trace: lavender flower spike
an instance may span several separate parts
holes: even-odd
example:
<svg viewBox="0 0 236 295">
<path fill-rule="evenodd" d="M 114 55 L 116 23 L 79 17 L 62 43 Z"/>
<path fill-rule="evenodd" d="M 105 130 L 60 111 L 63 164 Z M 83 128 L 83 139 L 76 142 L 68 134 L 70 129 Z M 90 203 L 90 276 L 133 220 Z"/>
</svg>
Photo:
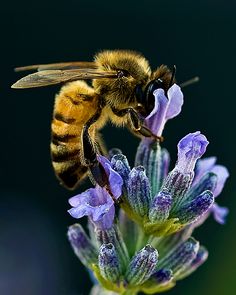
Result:
<svg viewBox="0 0 236 295">
<path fill-rule="evenodd" d="M 114 218 L 115 212 L 114 202 L 111 197 L 105 189 L 98 186 L 94 188 L 88 189 L 88 190 L 69 199 L 69 204 L 73 207 L 68 211 L 71 216 L 78 219 L 84 216 L 88 216 L 93 223 L 99 228 L 104 229 L 108 229 L 112 226 Z"/>
<path fill-rule="evenodd" d="M 183 94 L 179 86 L 175 84 L 171 86 L 167 92 L 167 97 L 165 94 L 164 90 L 160 88 L 154 91 L 155 101 L 154 109 L 152 111 L 145 119 L 145 124 L 152 132 L 158 136 L 161 136 L 166 122 L 170 119 L 171 119 L 178 115 L 181 111 L 181 110 L 183 103 Z"/>
</svg>

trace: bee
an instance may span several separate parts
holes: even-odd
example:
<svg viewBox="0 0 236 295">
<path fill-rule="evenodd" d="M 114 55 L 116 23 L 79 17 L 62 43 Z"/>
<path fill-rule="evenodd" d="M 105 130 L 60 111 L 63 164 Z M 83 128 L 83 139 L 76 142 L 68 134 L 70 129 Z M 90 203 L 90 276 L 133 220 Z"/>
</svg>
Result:
<svg viewBox="0 0 236 295">
<path fill-rule="evenodd" d="M 154 106 L 154 100 L 153 91 L 158 88 L 162 88 L 166 91 L 174 82 L 174 74 L 167 66 L 163 65 L 152 71 L 147 60 L 140 53 L 126 50 L 106 50 L 96 54 L 93 62 L 71 62 L 29 66 L 16 68 L 16 71 L 37 70 L 37 72 L 24 77 L 13 84 L 11 88 L 31 88 L 66 83 L 56 95 L 52 121 L 51 151 L 52 163 L 57 177 L 63 186 L 69 189 L 75 189 L 81 181 L 89 172 L 100 185 L 104 187 L 105 180 L 101 172 L 102 168 L 97 159 L 97 154 L 104 154 L 104 149 L 99 131 L 109 120 L 117 126 L 127 126 L 132 132 L 138 136 L 152 137 L 159 140 L 143 123 L 144 118 L 151 112 Z M 91 80 L 91 86 L 84 80 Z"/>
</svg>

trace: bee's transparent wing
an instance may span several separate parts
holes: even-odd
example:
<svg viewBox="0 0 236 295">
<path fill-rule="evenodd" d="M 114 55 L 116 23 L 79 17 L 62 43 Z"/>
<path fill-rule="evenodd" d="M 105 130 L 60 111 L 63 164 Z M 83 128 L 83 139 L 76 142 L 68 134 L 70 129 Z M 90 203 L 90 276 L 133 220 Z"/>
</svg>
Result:
<svg viewBox="0 0 236 295">
<path fill-rule="evenodd" d="M 75 69 L 71 70 L 45 70 L 34 73 L 26 76 L 17 81 L 17 82 L 10 87 L 19 89 L 26 88 L 31 88 L 47 86 L 62 83 L 78 80 L 96 79 L 107 78 L 117 78 L 117 72 L 111 71 L 101 71 L 94 69 Z"/>
<path fill-rule="evenodd" d="M 16 72 L 25 71 L 35 70 L 39 71 L 46 70 L 62 70 L 73 69 L 86 68 L 93 69 L 97 68 L 95 62 L 84 62 L 76 61 L 74 62 L 64 62 L 45 64 L 30 65 L 28 66 L 18 67 L 14 69 Z"/>
</svg>

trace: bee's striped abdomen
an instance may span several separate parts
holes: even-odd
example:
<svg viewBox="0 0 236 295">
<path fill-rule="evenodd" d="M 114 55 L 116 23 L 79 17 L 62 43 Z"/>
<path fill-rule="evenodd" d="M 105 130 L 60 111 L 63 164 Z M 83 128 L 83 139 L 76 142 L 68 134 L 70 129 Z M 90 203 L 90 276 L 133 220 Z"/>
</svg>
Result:
<svg viewBox="0 0 236 295">
<path fill-rule="evenodd" d="M 56 96 L 52 125 L 51 152 L 52 161 L 55 172 L 61 183 L 68 188 L 71 189 L 75 188 L 81 179 L 82 180 L 86 175 L 89 168 L 82 164 L 82 156 L 81 135 L 83 127 L 93 114 L 96 112 L 97 102 L 93 89 L 88 86 L 84 81 L 77 81 L 68 84 L 62 88 L 61 92 Z"/>
</svg>

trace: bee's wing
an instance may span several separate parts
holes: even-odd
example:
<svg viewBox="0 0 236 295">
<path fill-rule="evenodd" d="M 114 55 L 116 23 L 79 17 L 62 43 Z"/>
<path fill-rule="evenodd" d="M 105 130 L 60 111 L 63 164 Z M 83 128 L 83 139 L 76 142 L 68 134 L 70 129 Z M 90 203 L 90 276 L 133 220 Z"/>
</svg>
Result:
<svg viewBox="0 0 236 295">
<path fill-rule="evenodd" d="M 117 78 L 117 73 L 113 71 L 100 71 L 93 69 L 78 69 L 76 70 L 46 70 L 37 72 L 26 76 L 17 81 L 17 82 L 10 87 L 15 88 L 31 88 L 47 86 L 71 81 L 80 80 L 90 79 L 111 78 Z"/>
<path fill-rule="evenodd" d="M 16 72 L 25 71 L 35 70 L 39 71 L 46 70 L 64 70 L 69 69 L 88 68 L 93 69 L 97 68 L 95 62 L 59 62 L 61 63 L 42 64 L 25 66 L 21 67 L 18 67 L 14 69 Z"/>
</svg>

